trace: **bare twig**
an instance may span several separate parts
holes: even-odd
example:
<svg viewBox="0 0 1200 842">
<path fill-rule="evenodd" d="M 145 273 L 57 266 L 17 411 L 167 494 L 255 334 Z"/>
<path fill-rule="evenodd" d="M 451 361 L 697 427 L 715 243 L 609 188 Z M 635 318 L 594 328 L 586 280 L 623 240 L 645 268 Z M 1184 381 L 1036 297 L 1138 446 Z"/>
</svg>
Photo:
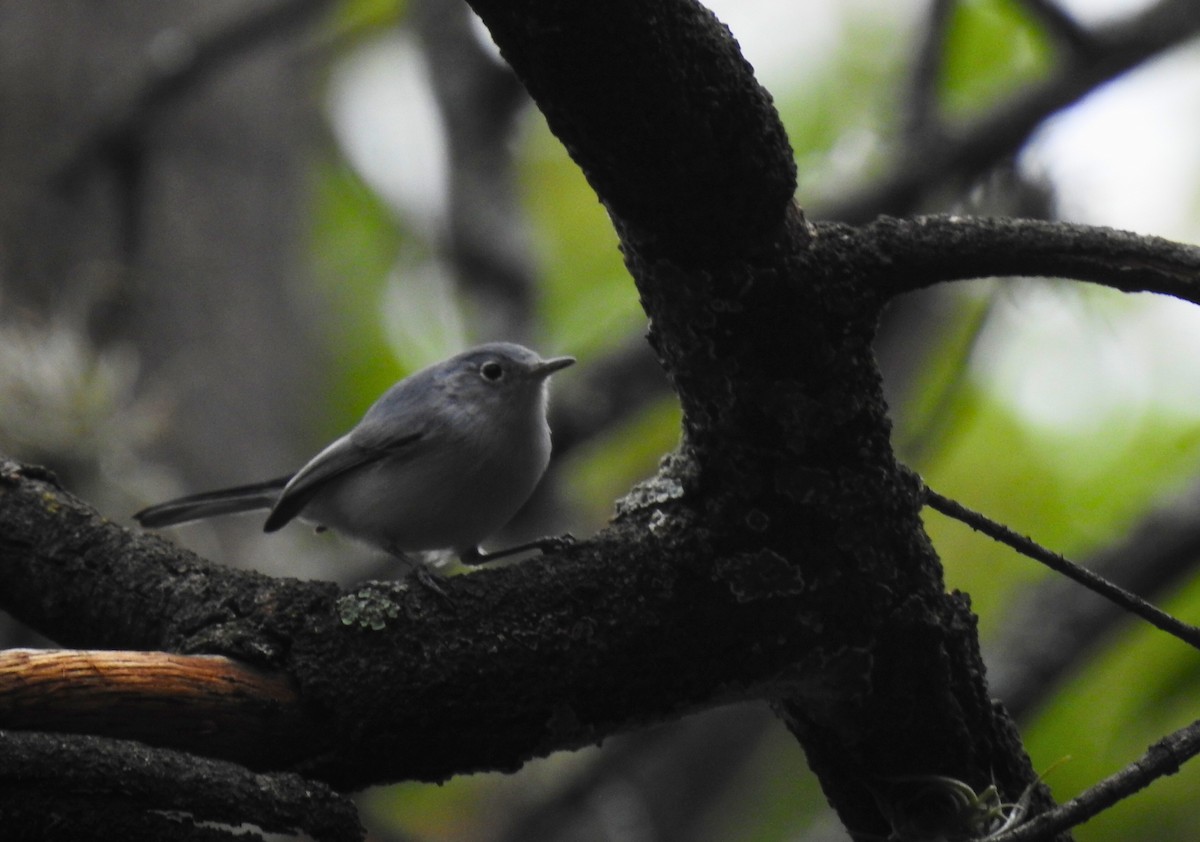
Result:
<svg viewBox="0 0 1200 842">
<path fill-rule="evenodd" d="M 930 507 L 951 518 L 957 520 L 1068 577 L 1162 630 L 1200 650 L 1200 628 L 1182 622 L 1125 589 L 1041 546 L 1029 538 L 1020 535 L 1008 528 L 925 486 L 925 501 Z"/>
<path fill-rule="evenodd" d="M 1101 645 L 1107 632 L 1129 616 L 1115 606 L 1075 587 L 1071 582 L 1055 577 L 1024 593 L 1015 604 L 1006 610 L 1004 627 L 985 645 L 990 687 L 1018 720 L 1054 691 L 1062 679 L 1086 661 L 1085 653 Z M 1200 555 L 1200 527 L 1194 515 L 1200 503 L 1200 485 L 1170 505 L 1149 514 L 1126 537 L 1087 559 L 1087 566 L 1122 586 L 1147 598 L 1166 592 L 1195 571 Z"/>
<path fill-rule="evenodd" d="M 1048 839 L 1065 830 L 1083 823 L 1120 801 L 1141 790 L 1157 779 L 1177 773 L 1183 763 L 1200 753 L 1200 721 L 1196 721 L 1154 743 L 1141 758 L 1062 805 L 1035 817 L 1013 830 L 989 838 L 989 842 L 1031 842 Z"/>
</svg>

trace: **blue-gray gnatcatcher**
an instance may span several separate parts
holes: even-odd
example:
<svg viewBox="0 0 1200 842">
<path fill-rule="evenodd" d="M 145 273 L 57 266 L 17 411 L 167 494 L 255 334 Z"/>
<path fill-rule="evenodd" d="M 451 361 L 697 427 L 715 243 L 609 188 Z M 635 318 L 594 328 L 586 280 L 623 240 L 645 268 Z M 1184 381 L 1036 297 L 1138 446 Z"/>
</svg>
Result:
<svg viewBox="0 0 1200 842">
<path fill-rule="evenodd" d="M 550 430 L 546 419 L 549 375 L 576 362 L 571 356 L 543 360 L 529 349 L 508 342 L 478 346 L 420 371 L 396 383 L 373 404 L 356 427 L 321 451 L 295 474 L 260 483 L 179 498 L 142 510 L 133 516 L 144 527 L 162 527 L 235 512 L 270 509 L 263 528 L 269 533 L 298 518 L 399 556 L 422 551 L 453 549 L 465 563 L 479 563 L 524 550 L 562 544 L 563 539 L 548 539 L 485 554 L 478 545 L 505 525 L 529 497 L 547 466 L 551 452 Z"/>
</svg>

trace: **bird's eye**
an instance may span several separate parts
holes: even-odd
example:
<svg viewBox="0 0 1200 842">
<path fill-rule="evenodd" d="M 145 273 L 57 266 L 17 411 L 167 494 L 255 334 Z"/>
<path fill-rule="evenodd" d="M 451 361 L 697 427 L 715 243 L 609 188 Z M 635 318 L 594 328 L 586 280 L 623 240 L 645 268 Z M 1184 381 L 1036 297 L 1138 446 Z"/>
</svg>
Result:
<svg viewBox="0 0 1200 842">
<path fill-rule="evenodd" d="M 486 380 L 492 382 L 497 382 L 502 379 L 504 372 L 503 366 L 499 363 L 494 361 L 490 361 L 483 364 L 480 369 L 481 376 Z"/>
</svg>

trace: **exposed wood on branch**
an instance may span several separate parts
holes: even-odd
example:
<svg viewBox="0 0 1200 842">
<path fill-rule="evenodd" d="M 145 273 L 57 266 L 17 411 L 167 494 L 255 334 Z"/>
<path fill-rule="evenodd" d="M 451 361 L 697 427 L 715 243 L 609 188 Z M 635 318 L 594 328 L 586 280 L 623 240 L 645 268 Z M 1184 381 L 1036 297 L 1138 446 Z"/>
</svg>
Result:
<svg viewBox="0 0 1200 842">
<path fill-rule="evenodd" d="M 297 694 L 285 676 L 256 669 L 221 656 L 188 656 L 159 652 L 95 650 L 0 650 L 0 728 L 81 733 L 133 739 L 146 743 L 225 758 L 258 768 L 280 768 L 303 753 L 302 734 L 318 726 L 304 717 Z"/>
</svg>

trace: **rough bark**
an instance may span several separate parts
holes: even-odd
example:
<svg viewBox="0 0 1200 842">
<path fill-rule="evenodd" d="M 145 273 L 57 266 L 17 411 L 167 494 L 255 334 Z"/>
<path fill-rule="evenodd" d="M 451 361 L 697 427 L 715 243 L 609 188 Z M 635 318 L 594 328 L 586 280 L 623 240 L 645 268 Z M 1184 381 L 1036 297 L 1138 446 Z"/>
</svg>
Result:
<svg viewBox="0 0 1200 842">
<path fill-rule="evenodd" d="M 684 406 L 683 440 L 654 479 L 630 493 L 611 527 L 575 548 L 513 566 L 450 579 L 445 600 L 406 583 L 373 583 L 343 590 L 329 584 L 283 580 L 215 567 L 156 538 L 123 531 L 65 494 L 50 477 L 7 463 L 0 473 L 0 606 L 66 644 L 225 654 L 289 676 L 315 729 L 296 735 L 290 769 L 345 789 L 405 778 L 432 780 L 480 769 L 511 769 L 537 756 L 733 699 L 770 698 L 798 738 L 845 825 L 859 838 L 884 838 L 901 824 L 943 833 L 961 817 L 934 813 L 893 785 L 904 776 L 942 774 L 981 790 L 993 783 L 1010 803 L 1032 786 L 1035 812 L 1047 804 L 1008 716 L 990 700 L 968 600 L 945 592 L 938 561 L 921 527 L 922 484 L 895 461 L 871 345 L 880 307 L 891 297 L 926 283 L 990 273 L 1010 252 L 1007 227 L 950 220 L 884 221 L 862 229 L 809 225 L 792 202 L 796 171 L 779 118 L 725 29 L 705 9 L 684 0 L 590 4 L 477 0 L 472 4 L 611 214 L 651 324 L 650 338 Z M 1089 279 L 1104 278 L 1114 258 L 1134 266 L 1125 287 L 1191 294 L 1190 251 L 1145 266 L 1123 240 L 1098 260 L 1068 249 L 1061 261 Z"/>
</svg>

